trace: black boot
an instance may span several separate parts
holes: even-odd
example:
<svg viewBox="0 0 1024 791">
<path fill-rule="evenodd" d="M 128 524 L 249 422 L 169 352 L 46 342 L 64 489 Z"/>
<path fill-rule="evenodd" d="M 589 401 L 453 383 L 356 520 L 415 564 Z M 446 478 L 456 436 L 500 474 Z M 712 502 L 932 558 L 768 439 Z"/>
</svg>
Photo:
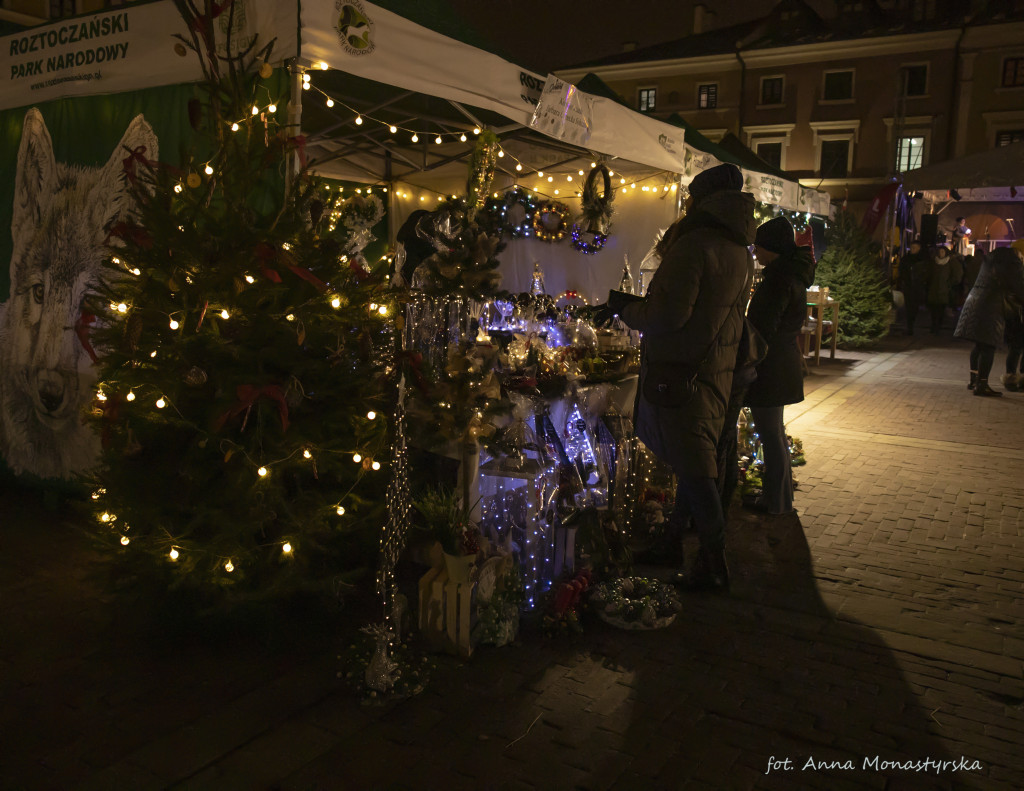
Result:
<svg viewBox="0 0 1024 791">
<path fill-rule="evenodd" d="M 974 388 L 974 396 L 996 397 L 1000 397 L 1004 394 L 989 387 L 987 380 L 979 377 Z"/>
<path fill-rule="evenodd" d="M 974 390 L 976 386 L 978 378 L 978 371 L 970 371 L 970 380 L 968 386 L 968 390 Z"/>
<path fill-rule="evenodd" d="M 690 572 L 680 572 L 673 580 L 674 584 L 686 591 L 727 591 L 729 587 L 729 574 L 724 549 L 710 550 L 701 547 L 696 563 Z"/>
</svg>

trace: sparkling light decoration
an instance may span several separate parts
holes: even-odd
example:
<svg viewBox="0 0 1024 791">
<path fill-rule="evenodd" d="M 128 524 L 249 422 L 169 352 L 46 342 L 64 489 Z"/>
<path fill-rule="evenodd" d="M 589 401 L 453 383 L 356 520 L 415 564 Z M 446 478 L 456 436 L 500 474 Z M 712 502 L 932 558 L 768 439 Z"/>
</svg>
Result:
<svg viewBox="0 0 1024 791">
<path fill-rule="evenodd" d="M 394 438 L 391 445 L 391 477 L 386 493 L 387 522 L 382 533 L 380 545 L 380 564 L 377 577 L 377 592 L 382 598 L 385 622 L 390 625 L 394 635 L 400 635 L 401 623 L 395 623 L 395 604 L 397 592 L 394 576 L 394 571 L 401 551 L 404 546 L 409 523 L 409 514 L 411 506 L 407 463 L 408 459 L 405 432 L 405 380 L 403 375 L 398 384 L 398 396 L 394 416 Z"/>
</svg>

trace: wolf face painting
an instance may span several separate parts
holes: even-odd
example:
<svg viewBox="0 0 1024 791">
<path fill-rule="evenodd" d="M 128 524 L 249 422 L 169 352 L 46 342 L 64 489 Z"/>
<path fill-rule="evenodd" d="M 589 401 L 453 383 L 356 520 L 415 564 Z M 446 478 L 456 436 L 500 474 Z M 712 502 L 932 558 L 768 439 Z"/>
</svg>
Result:
<svg viewBox="0 0 1024 791">
<path fill-rule="evenodd" d="M 34 108 L 26 112 L 18 154 L 12 222 L 11 290 L 8 301 L 0 307 L 0 455 L 14 472 L 49 478 L 67 478 L 89 469 L 96 462 L 100 443 L 91 428 L 83 423 L 82 410 L 91 400 L 94 377 L 89 356 L 75 329 L 83 324 L 83 300 L 101 279 L 103 262 L 109 254 L 106 226 L 130 212 L 132 200 L 123 163 L 129 152 L 145 145 L 146 159 L 157 160 L 157 137 L 141 114 L 132 121 L 107 163 L 100 167 L 83 167 L 56 162 L 52 140 L 40 112 Z"/>
</svg>

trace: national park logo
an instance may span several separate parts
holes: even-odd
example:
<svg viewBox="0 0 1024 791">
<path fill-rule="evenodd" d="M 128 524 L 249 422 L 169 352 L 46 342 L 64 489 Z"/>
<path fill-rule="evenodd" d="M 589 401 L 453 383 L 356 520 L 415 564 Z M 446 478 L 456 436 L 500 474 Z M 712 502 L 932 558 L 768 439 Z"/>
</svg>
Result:
<svg viewBox="0 0 1024 791">
<path fill-rule="evenodd" d="M 373 25 L 362 4 L 359 0 L 336 0 L 335 6 L 338 13 L 336 28 L 341 46 L 349 54 L 358 56 L 370 54 L 374 50 L 375 44 L 373 40 Z"/>
</svg>

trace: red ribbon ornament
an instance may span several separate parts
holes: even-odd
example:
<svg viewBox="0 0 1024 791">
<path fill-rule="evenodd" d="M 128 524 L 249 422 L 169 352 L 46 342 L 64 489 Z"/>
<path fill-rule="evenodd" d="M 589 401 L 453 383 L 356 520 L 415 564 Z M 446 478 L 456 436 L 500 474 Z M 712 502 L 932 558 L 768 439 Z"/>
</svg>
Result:
<svg viewBox="0 0 1024 791">
<path fill-rule="evenodd" d="M 96 316 L 83 309 L 79 317 L 74 326 L 75 333 L 79 341 L 94 364 L 98 362 L 97 354 L 91 344 L 89 336 L 91 325 L 96 321 Z"/>
<path fill-rule="evenodd" d="M 277 385 L 256 386 L 252 385 L 239 385 L 236 389 L 237 403 L 219 417 L 215 426 L 215 430 L 219 431 L 228 420 L 250 410 L 259 398 L 266 397 L 276 402 L 282 426 L 282 430 L 286 432 L 289 426 L 289 420 L 288 407 L 281 387 Z"/>
</svg>

